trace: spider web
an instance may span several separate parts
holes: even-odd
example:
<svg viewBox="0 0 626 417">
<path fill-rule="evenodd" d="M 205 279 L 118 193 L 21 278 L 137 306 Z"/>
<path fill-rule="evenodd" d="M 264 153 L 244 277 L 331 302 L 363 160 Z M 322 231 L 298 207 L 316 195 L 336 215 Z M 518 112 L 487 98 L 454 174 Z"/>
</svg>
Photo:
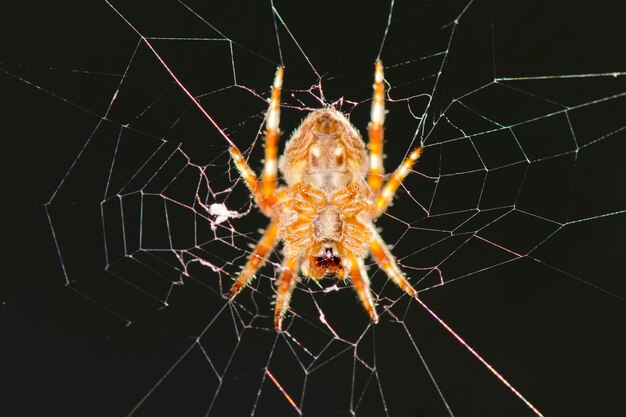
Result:
<svg viewBox="0 0 626 417">
<path fill-rule="evenodd" d="M 231 5 L 192 1 L 74 4 L 63 12 L 42 4 L 36 15 L 30 10 L 12 10 L 15 21 L 4 38 L 17 40 L 4 48 L 1 66 L 4 133 L 3 193 L 5 274 L 2 285 L 3 371 L 0 405 L 5 415 L 362 416 L 452 416 L 611 415 L 620 409 L 625 367 L 623 258 L 626 206 L 624 179 L 626 64 L 622 53 L 624 33 L 616 5 L 526 4 L 509 9 L 489 2 L 456 2 L 442 6 L 401 2 L 371 5 L 322 3 L 313 10 L 285 2 Z M 282 258 L 277 250 L 255 280 L 233 303 L 223 297 L 267 223 L 253 204 L 227 153 L 229 142 L 236 143 L 259 173 L 263 155 L 262 130 L 270 83 L 277 64 L 286 65 L 281 122 L 284 141 L 309 110 L 333 104 L 364 133 L 368 122 L 374 59 L 383 58 L 387 85 L 386 168 L 390 173 L 416 144 L 424 144 L 424 154 L 377 225 L 420 297 L 413 300 L 396 288 L 373 263 L 368 266 L 381 323 L 372 326 L 349 285 L 333 280 L 299 282 L 281 334 L 272 325 L 274 282 Z"/>
</svg>

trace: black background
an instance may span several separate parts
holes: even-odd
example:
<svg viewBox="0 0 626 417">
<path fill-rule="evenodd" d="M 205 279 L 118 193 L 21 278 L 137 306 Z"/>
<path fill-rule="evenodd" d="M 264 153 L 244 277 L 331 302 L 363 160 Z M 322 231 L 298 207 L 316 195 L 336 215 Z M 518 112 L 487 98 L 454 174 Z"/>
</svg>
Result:
<svg viewBox="0 0 626 417">
<path fill-rule="evenodd" d="M 134 31 L 104 2 L 16 4 L 3 12 L 0 83 L 2 151 L 0 205 L 3 223 L 2 234 L 0 415 L 13 416 L 59 415 L 68 416 L 242 416 L 296 415 L 264 371 L 269 368 L 308 416 L 344 416 L 353 411 L 361 416 L 449 416 L 419 356 L 424 359 L 455 416 L 529 416 L 533 413 L 415 303 L 405 299 L 372 268 L 374 290 L 380 295 L 379 310 L 388 307 L 381 324 L 371 328 L 349 288 L 327 294 L 305 284 L 295 293 L 289 331 L 319 360 L 305 380 L 301 366 L 311 360 L 271 329 L 272 268 L 266 267 L 254 288 L 231 306 L 220 296 L 246 253 L 213 238 L 207 222 L 191 223 L 187 212 L 168 211 L 173 229 L 164 229 L 163 195 L 193 206 L 198 176 L 175 175 L 188 161 L 165 162 L 176 147 L 206 171 L 213 192 L 234 186 L 233 192 L 215 197 L 201 187 L 199 197 L 242 211 L 249 207 L 247 192 L 228 168 L 227 144 L 212 125 L 198 112 L 144 45 Z M 506 82 L 474 93 L 463 102 L 481 115 L 507 126 L 539 118 L 514 130 L 532 163 L 501 170 L 441 178 L 435 198 L 433 177 L 474 169 L 470 140 L 446 141 L 461 135 L 442 121 L 426 139 L 426 152 L 406 186 L 415 201 L 404 191 L 379 226 L 419 290 L 435 285 L 438 277 L 415 268 L 429 268 L 455 253 L 441 268 L 446 285 L 423 292 L 421 297 L 547 416 L 623 415 L 624 333 L 624 219 L 620 214 L 576 222 L 626 209 L 624 186 L 624 132 L 592 142 L 625 125 L 623 99 L 608 100 L 567 113 L 581 150 L 571 153 L 571 133 L 564 117 L 541 117 L 566 106 L 576 106 L 625 92 L 624 76 Z M 269 84 L 277 64 L 287 66 L 282 127 L 288 134 L 303 117 L 305 107 L 320 107 L 317 77 L 299 47 L 321 77 L 325 100 L 337 104 L 363 132 L 367 123 L 372 70 L 387 23 L 389 4 L 382 2 L 275 2 L 276 8 L 292 34 L 278 21 L 279 50 L 270 2 L 188 3 L 213 29 L 176 2 L 115 2 L 115 6 L 140 32 L 157 37 L 230 38 L 238 80 L 234 81 L 229 42 L 152 40 L 153 45 L 226 133 L 254 161 L 261 161 L 260 130 Z M 451 101 L 497 78 L 626 71 L 624 10 L 612 3 L 526 2 L 515 7 L 476 1 L 462 15 L 429 114 L 437 117 Z M 386 167 L 396 166 L 413 144 L 417 122 L 426 102 L 419 94 L 432 91 L 441 59 L 425 57 L 445 50 L 454 20 L 466 6 L 466 2 L 426 3 L 397 1 L 382 54 L 390 89 Z M 419 228 L 444 231 L 463 222 L 450 213 L 474 208 L 489 211 L 466 230 L 481 232 L 472 239 L 460 229 L 445 244 L 414 254 L 438 238 Z M 238 248 L 254 240 L 266 221 L 254 211 L 233 223 Z M 444 113 L 467 133 L 486 132 L 490 122 L 454 107 Z M 219 274 L 191 262 L 180 286 L 180 262 L 165 248 L 199 246 L 183 255 L 186 262 L 195 254 L 225 270 Z M 487 145 L 475 138 L 483 160 L 520 161 L 519 149 Z M 110 160 L 121 131 L 128 148 L 119 158 L 115 176 L 109 177 Z M 337 340 L 319 323 L 315 300 L 345 342 Z M 377 369 L 375 374 L 353 371 L 355 353 Z M 128 181 L 160 145 L 161 150 L 133 184 Z M 517 212 L 495 223 L 511 204 L 542 219 Z M 511 251 L 529 255 L 496 267 L 511 258 Z M 114 102 L 110 103 L 125 70 L 127 74 Z M 180 178 L 166 193 L 158 187 Z M 508 250 L 496 250 L 483 239 L 498 243 Z M 219 227 L 220 238 L 231 237 L 230 231 Z M 147 214 L 138 221 L 139 201 Z M 120 234 L 121 212 L 127 229 Z M 560 230 L 554 224 L 575 221 Z"/>
</svg>

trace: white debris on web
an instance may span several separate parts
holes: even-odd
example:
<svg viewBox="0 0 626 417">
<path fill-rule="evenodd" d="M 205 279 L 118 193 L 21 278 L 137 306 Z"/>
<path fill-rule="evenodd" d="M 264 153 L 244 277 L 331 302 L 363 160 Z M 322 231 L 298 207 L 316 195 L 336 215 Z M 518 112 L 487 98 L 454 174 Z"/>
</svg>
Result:
<svg viewBox="0 0 626 417">
<path fill-rule="evenodd" d="M 220 204 L 214 203 L 209 206 L 209 214 L 216 216 L 215 221 L 216 224 L 219 224 L 231 218 L 238 218 L 244 215 L 236 211 L 228 210 L 224 204 Z"/>
<path fill-rule="evenodd" d="M 218 203 L 214 203 L 208 206 L 201 203 L 202 208 L 203 206 L 209 215 L 214 217 L 214 219 L 210 221 L 212 230 L 215 231 L 218 225 L 232 219 L 240 218 L 246 215 L 249 211 L 249 210 L 241 213 L 236 211 L 230 210 L 224 204 Z"/>
<path fill-rule="evenodd" d="M 323 292 L 326 293 L 337 291 L 341 290 L 337 284 L 334 284 L 334 285 L 327 287 L 323 289 Z"/>
</svg>

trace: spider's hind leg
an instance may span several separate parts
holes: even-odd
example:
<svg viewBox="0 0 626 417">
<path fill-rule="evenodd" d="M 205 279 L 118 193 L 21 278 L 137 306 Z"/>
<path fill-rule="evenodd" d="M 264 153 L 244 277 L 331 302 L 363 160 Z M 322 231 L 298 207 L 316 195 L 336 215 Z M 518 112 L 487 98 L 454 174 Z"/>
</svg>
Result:
<svg viewBox="0 0 626 417">
<path fill-rule="evenodd" d="M 262 195 L 266 198 L 272 195 L 277 185 L 277 166 L 278 144 L 280 136 L 280 105 L 284 68 L 278 66 L 272 87 L 272 94 L 266 117 L 265 125 L 266 129 L 265 138 L 265 155 L 264 168 L 262 178 Z"/>
<path fill-rule="evenodd" d="M 411 172 L 411 168 L 421 155 L 423 150 L 421 146 L 414 148 L 409 155 L 394 172 L 391 177 L 385 185 L 373 204 L 372 217 L 378 217 L 387 209 L 393 198 L 397 190 L 406 176 Z"/>
<path fill-rule="evenodd" d="M 381 61 L 377 60 L 375 66 L 375 81 L 373 87 L 373 95 L 370 118 L 371 120 L 368 126 L 369 146 L 369 167 L 368 184 L 372 191 L 373 195 L 377 195 L 382 185 L 384 172 L 383 161 L 383 135 L 385 114 L 384 97 L 384 81 L 383 66 Z"/>
<path fill-rule="evenodd" d="M 384 173 L 383 158 L 384 126 L 386 110 L 385 111 L 384 95 L 385 91 L 384 80 L 384 69 L 381 61 L 377 60 L 375 64 L 375 81 L 373 87 L 373 96 L 370 116 L 371 120 L 368 126 L 369 146 L 369 167 L 368 184 L 372 192 L 376 199 L 371 215 L 375 217 L 379 216 L 389 205 L 395 193 L 402 181 L 410 171 L 412 166 L 420 156 L 422 151 L 421 147 L 415 148 L 392 175 L 390 179 L 383 188 L 383 177 Z"/>
<path fill-rule="evenodd" d="M 232 158 L 236 166 L 259 207 L 268 217 L 272 216 L 272 207 L 277 202 L 278 198 L 275 193 L 277 184 L 277 164 L 278 142 L 280 135 L 279 123 L 280 119 L 280 100 L 282 87 L 283 71 L 283 67 L 278 67 L 272 87 L 272 94 L 265 121 L 265 157 L 263 174 L 260 182 L 254 170 L 249 165 L 239 150 L 233 145 L 229 150 Z"/>
</svg>

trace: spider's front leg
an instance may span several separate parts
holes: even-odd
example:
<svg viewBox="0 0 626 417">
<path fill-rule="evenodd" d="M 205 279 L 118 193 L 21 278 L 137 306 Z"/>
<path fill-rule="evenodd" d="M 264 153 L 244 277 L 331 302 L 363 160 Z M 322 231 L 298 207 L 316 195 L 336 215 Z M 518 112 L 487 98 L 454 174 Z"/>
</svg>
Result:
<svg viewBox="0 0 626 417">
<path fill-rule="evenodd" d="M 246 264 L 239 275 L 237 279 L 232 286 L 229 292 L 229 298 L 232 299 L 237 296 L 244 286 L 248 284 L 254 278 L 256 273 L 264 264 L 275 246 L 279 222 L 277 218 L 274 218 L 259 241 L 248 259 Z"/>
<path fill-rule="evenodd" d="M 272 93 L 265 121 L 265 157 L 263 173 L 261 182 L 259 182 L 256 174 L 248 164 L 239 150 L 235 147 L 231 147 L 229 151 L 234 162 L 246 184 L 254 197 L 256 202 L 259 207 L 268 217 L 272 215 L 272 208 L 279 199 L 275 192 L 277 184 L 277 152 L 280 135 L 279 122 L 280 124 L 280 101 L 284 68 L 278 66 L 275 76 L 272 88 Z"/>
<path fill-rule="evenodd" d="M 353 286 L 364 308 L 374 323 L 378 323 L 378 316 L 375 307 L 370 288 L 370 280 L 365 269 L 364 263 L 362 258 L 358 258 L 351 254 L 349 258 L 351 266 L 350 275 Z"/>
<path fill-rule="evenodd" d="M 291 297 L 297 281 L 299 264 L 299 257 L 289 257 L 283 262 L 282 271 L 278 280 L 278 285 L 275 304 L 274 325 L 276 330 L 282 330 L 282 322 L 290 304 Z"/>
<path fill-rule="evenodd" d="M 370 251 L 377 263 L 390 279 L 405 292 L 412 297 L 417 295 L 417 293 L 407 280 L 397 264 L 395 259 L 380 235 L 376 231 L 374 226 L 372 224 L 371 229 L 373 233 L 370 243 Z"/>
</svg>

